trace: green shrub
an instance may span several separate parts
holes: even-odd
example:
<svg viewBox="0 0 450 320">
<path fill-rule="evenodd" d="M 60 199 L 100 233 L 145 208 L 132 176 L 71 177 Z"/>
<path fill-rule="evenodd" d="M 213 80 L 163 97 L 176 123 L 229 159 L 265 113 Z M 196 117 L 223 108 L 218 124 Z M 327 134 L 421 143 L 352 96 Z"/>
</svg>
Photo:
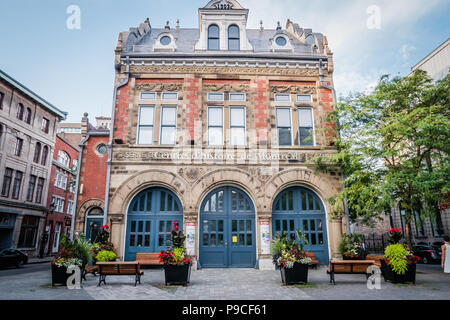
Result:
<svg viewBox="0 0 450 320">
<path fill-rule="evenodd" d="M 403 244 L 393 244 L 386 247 L 384 258 L 385 258 L 385 262 L 389 264 L 394 272 L 399 275 L 404 275 L 408 269 L 408 265 L 411 264 L 408 257 L 412 255 Z"/>
<path fill-rule="evenodd" d="M 96 258 L 98 262 L 107 262 L 115 260 L 117 256 L 116 255 L 114 252 L 105 250 L 101 250 L 97 255 Z"/>
</svg>

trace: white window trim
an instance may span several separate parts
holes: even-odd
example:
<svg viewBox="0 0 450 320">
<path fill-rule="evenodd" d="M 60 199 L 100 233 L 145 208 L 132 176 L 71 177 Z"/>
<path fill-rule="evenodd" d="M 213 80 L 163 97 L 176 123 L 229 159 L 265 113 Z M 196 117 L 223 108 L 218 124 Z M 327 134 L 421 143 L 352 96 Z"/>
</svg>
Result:
<svg viewBox="0 0 450 320">
<path fill-rule="evenodd" d="M 283 94 L 276 93 L 274 96 L 274 101 L 277 102 L 282 102 L 286 103 L 291 102 L 291 94 Z M 290 98 L 289 99 L 288 101 L 281 100 L 277 100 L 277 97 L 280 96 L 286 96 L 286 95 Z"/>
<path fill-rule="evenodd" d="M 230 93 L 229 96 L 229 101 L 232 102 L 246 102 L 247 100 L 246 93 L 233 92 L 235 93 Z M 243 95 L 244 97 L 244 99 L 242 100 L 233 100 L 231 99 L 231 95 Z"/>
<path fill-rule="evenodd" d="M 154 138 L 155 120 L 155 113 L 156 109 L 155 105 L 139 105 L 138 120 L 136 140 L 136 145 L 146 146 L 153 145 L 154 145 Z M 153 108 L 153 123 L 152 127 L 153 131 L 152 138 L 153 136 L 152 143 L 150 144 L 140 144 L 140 131 L 141 123 L 140 125 L 141 115 L 141 110 L 143 107 L 152 108 Z"/>
<path fill-rule="evenodd" d="M 147 91 L 143 91 L 141 92 L 140 93 L 140 100 L 149 101 L 155 101 L 156 99 L 156 92 L 150 92 L 152 91 L 146 92 Z M 149 99 L 143 98 L 143 94 L 154 94 L 155 99 L 154 97 L 154 99 Z"/>
<path fill-rule="evenodd" d="M 224 124 L 225 126 L 224 111 L 224 107 L 222 106 L 208 106 L 207 109 L 207 122 L 208 138 L 207 145 L 213 147 L 223 147 L 225 144 L 225 134 L 224 129 L 225 131 Z M 210 143 L 210 136 L 209 113 L 209 109 L 212 108 L 221 108 L 222 110 L 222 144 L 212 145 Z"/>
<path fill-rule="evenodd" d="M 64 213 L 65 199 L 65 198 L 59 196 L 53 195 L 52 196 L 52 202 L 55 206 L 55 210 L 53 211 L 60 213 Z M 61 204 L 62 204 L 62 208 L 61 208 Z M 61 209 L 60 211 L 60 207 Z"/>
<path fill-rule="evenodd" d="M 74 207 L 74 201 L 72 200 L 68 200 L 67 207 L 67 214 L 69 215 L 73 215 Z M 70 211 L 69 209 L 70 207 Z"/>
<path fill-rule="evenodd" d="M 311 103 L 313 99 L 311 94 L 297 94 L 296 97 L 296 102 L 299 103 Z M 298 97 L 300 96 L 309 96 L 310 98 L 310 100 L 306 101 L 299 101 Z"/>
<path fill-rule="evenodd" d="M 294 144 L 293 143 L 293 125 L 292 112 L 292 108 L 288 107 L 276 107 L 276 124 L 278 141 L 278 147 L 287 147 L 291 146 L 291 148 Z M 277 110 L 279 109 L 287 109 L 289 110 L 290 122 L 291 140 L 291 144 L 289 145 L 280 145 L 279 129 L 278 124 L 278 115 Z"/>
<path fill-rule="evenodd" d="M 314 109 L 311 107 L 298 107 L 297 110 L 298 126 L 299 144 L 300 147 L 316 147 L 316 143 L 315 128 L 314 113 Z M 313 145 L 311 146 L 305 146 L 301 145 L 300 132 L 300 114 L 298 111 L 301 109 L 309 109 L 311 110 L 311 114 L 312 120 L 311 118 L 312 123 L 312 127 L 313 133 L 312 132 L 313 138 Z"/>
<path fill-rule="evenodd" d="M 159 144 L 162 146 L 171 146 L 176 145 L 177 141 L 177 128 L 178 110 L 177 106 L 169 105 L 163 105 L 161 106 L 160 119 L 159 138 Z M 174 144 L 162 144 L 162 133 L 163 123 L 162 125 L 163 109 L 165 108 L 170 108 L 175 109 L 175 139 Z"/>
<path fill-rule="evenodd" d="M 178 99 L 178 92 L 162 92 L 161 95 L 161 100 L 164 101 L 177 101 Z M 176 98 L 174 99 L 164 99 L 164 94 L 175 94 L 176 96 Z"/>
<path fill-rule="evenodd" d="M 216 92 L 208 92 L 207 95 L 207 101 L 218 101 L 223 102 L 225 99 L 225 95 L 224 93 Z M 222 99 L 210 99 L 210 94 L 215 94 L 219 95 L 219 93 L 222 97 Z"/>
<path fill-rule="evenodd" d="M 235 146 L 246 147 L 247 145 L 247 122 L 246 107 L 242 106 L 230 106 L 229 111 L 229 136 L 228 134 L 229 142 L 230 146 Z M 243 109 L 244 111 L 244 144 L 242 145 L 236 145 L 232 143 L 231 136 L 231 113 L 232 109 Z"/>
</svg>

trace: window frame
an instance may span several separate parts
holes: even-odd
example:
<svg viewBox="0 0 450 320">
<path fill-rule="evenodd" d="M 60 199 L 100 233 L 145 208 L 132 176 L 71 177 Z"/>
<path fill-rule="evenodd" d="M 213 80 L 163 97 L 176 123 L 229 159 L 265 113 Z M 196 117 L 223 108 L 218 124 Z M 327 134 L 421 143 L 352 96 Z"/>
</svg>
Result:
<svg viewBox="0 0 450 320">
<path fill-rule="evenodd" d="M 42 146 L 43 145 L 39 142 L 37 142 L 35 146 L 35 150 L 33 158 L 33 162 L 39 164 L 41 156 Z"/>
<path fill-rule="evenodd" d="M 23 121 L 24 115 L 24 105 L 22 103 L 18 103 L 17 108 L 16 118 L 22 121 Z"/>
<path fill-rule="evenodd" d="M 229 93 L 229 101 L 232 102 L 246 102 L 247 100 L 246 93 L 232 92 L 234 93 Z M 241 100 L 237 100 L 230 98 L 234 95 L 242 95 L 243 97 L 243 99 Z"/>
<path fill-rule="evenodd" d="M 227 30 L 228 32 L 228 51 L 240 51 L 241 49 L 240 41 L 241 39 L 241 34 L 239 26 L 235 25 L 237 24 L 233 24 L 229 26 Z M 237 28 L 238 32 L 238 36 L 237 38 L 233 37 L 230 37 L 230 29 L 233 27 Z M 238 42 L 238 48 L 236 49 L 230 49 L 230 40 L 237 40 Z"/>
<path fill-rule="evenodd" d="M 155 137 L 154 138 L 155 124 L 155 117 L 156 107 L 153 105 L 143 105 L 139 106 L 138 122 L 137 129 L 137 135 L 136 144 L 146 146 L 150 145 L 154 145 L 154 141 Z M 152 125 L 147 125 L 149 124 L 142 125 L 141 123 L 141 119 L 142 109 L 145 108 L 151 108 L 153 111 L 153 118 Z M 141 134 L 141 129 L 142 127 L 151 128 L 152 130 L 152 139 L 151 144 L 145 144 L 140 142 Z"/>
<path fill-rule="evenodd" d="M 67 168 L 69 168 L 70 162 L 71 159 L 69 154 L 63 150 L 59 150 L 58 153 L 58 155 L 57 162 Z M 62 158 L 66 158 L 64 159 L 68 161 L 61 162 L 63 161 L 60 160 L 65 160 Z"/>
<path fill-rule="evenodd" d="M 292 147 L 293 145 L 293 131 L 292 124 L 293 120 L 292 115 L 292 109 L 289 107 L 276 107 L 276 124 L 278 140 L 278 146 L 281 147 Z M 289 117 L 290 127 L 280 127 L 278 121 L 278 110 L 283 110 L 281 109 L 288 110 L 289 110 Z M 290 129 L 290 144 L 288 145 L 281 145 L 280 142 L 280 129 L 285 129 L 288 128 Z"/>
<path fill-rule="evenodd" d="M 31 108 L 27 107 L 24 112 L 24 120 L 27 124 L 31 124 L 32 111 Z"/>
<path fill-rule="evenodd" d="M 178 99 L 178 92 L 162 92 L 161 95 L 161 100 L 164 101 L 177 101 Z M 175 94 L 176 96 L 176 98 L 174 99 L 168 99 L 163 96 L 167 95 L 168 94 Z"/>
<path fill-rule="evenodd" d="M 24 140 L 20 138 L 16 137 L 16 143 L 14 151 L 14 155 L 20 157 L 22 153 L 23 145 Z"/>
<path fill-rule="evenodd" d="M 41 165 L 46 166 L 47 162 L 47 160 L 49 152 L 49 147 L 46 145 L 44 145 L 42 149 L 41 161 Z"/>
<path fill-rule="evenodd" d="M 156 99 L 156 92 L 148 91 L 150 92 L 143 91 L 141 92 L 140 93 L 140 100 L 155 101 Z M 150 94 L 153 95 L 153 98 L 149 99 L 151 98 L 146 98 L 142 97 L 146 94 Z"/>
<path fill-rule="evenodd" d="M 246 121 L 247 111 L 245 106 L 230 106 L 229 109 L 229 145 L 232 146 L 244 147 L 247 146 L 247 125 Z M 233 126 L 232 123 L 232 110 L 235 109 L 239 109 L 243 110 L 243 126 Z M 244 128 L 244 134 L 243 141 L 244 139 L 244 144 L 233 144 L 232 139 L 232 130 L 233 128 L 240 129 Z"/>
<path fill-rule="evenodd" d="M 11 183 L 13 178 L 14 170 L 10 168 L 5 168 L 5 171 L 3 177 L 2 189 L 0 195 L 3 197 L 8 198 L 10 193 L 11 187 Z"/>
<path fill-rule="evenodd" d="M 163 146 L 171 146 L 176 145 L 177 135 L 177 120 L 178 112 L 177 114 L 178 109 L 177 106 L 163 105 L 162 107 L 161 105 L 160 119 L 159 138 L 159 144 Z M 175 109 L 175 125 L 167 125 L 163 124 L 163 119 L 164 109 Z M 175 129 L 175 133 L 174 142 L 170 144 L 164 144 L 162 143 L 163 139 L 163 128 L 173 128 Z"/>
<path fill-rule="evenodd" d="M 22 184 L 23 176 L 23 172 L 16 170 L 15 173 L 13 181 L 13 185 L 12 189 L 11 198 L 17 200 L 20 198 L 20 191 Z"/>
<path fill-rule="evenodd" d="M 37 178 L 38 177 L 34 175 L 30 175 L 30 176 L 27 193 L 26 201 L 31 202 L 33 202 L 35 187 L 36 189 Z"/>
<path fill-rule="evenodd" d="M 50 121 L 50 120 L 44 117 L 43 116 L 41 123 L 41 131 L 47 134 L 49 133 Z M 45 127 L 44 125 L 45 123 Z"/>
<path fill-rule="evenodd" d="M 314 116 L 314 109 L 311 107 L 297 107 L 298 128 L 298 134 L 299 142 L 299 146 L 304 147 L 315 147 L 316 145 L 315 129 Z M 311 119 L 312 127 L 301 127 L 300 124 L 300 110 L 302 109 L 307 109 L 311 110 Z M 302 145 L 301 133 L 301 129 L 305 129 L 306 128 L 310 128 L 312 131 L 312 145 Z"/>
<path fill-rule="evenodd" d="M 18 248 L 31 248 L 35 246 L 36 246 L 36 242 L 39 225 L 40 220 L 39 217 L 26 215 L 21 219 L 23 219 L 21 224 L 18 244 L 17 245 Z M 32 234 L 31 238 L 32 238 L 31 242 L 28 242 L 30 237 L 29 233 L 31 230 Z M 31 217 L 34 224 L 32 224 L 28 221 Z M 27 224 L 24 223 L 27 222 Z"/>
<path fill-rule="evenodd" d="M 285 94 L 275 93 L 274 96 L 274 101 L 277 102 L 284 102 L 286 103 L 291 102 L 292 98 L 291 99 L 291 94 Z M 283 96 L 286 96 L 290 99 L 286 100 L 279 100 L 276 98 L 281 97 Z"/>
<path fill-rule="evenodd" d="M 41 177 L 38 177 L 37 188 L 36 187 L 35 202 L 38 203 L 42 203 L 42 196 L 44 188 L 45 183 L 45 179 Z"/>
<path fill-rule="evenodd" d="M 225 100 L 225 94 L 220 92 L 208 92 L 207 95 L 207 101 L 210 101 L 215 102 L 213 101 L 220 102 L 224 102 Z M 211 100 L 210 95 L 221 95 L 221 99 L 212 99 Z"/>
<path fill-rule="evenodd" d="M 311 94 L 296 94 L 296 102 L 299 103 L 311 103 L 313 102 L 313 98 Z M 310 99 L 307 101 L 299 100 L 300 95 L 301 96 L 306 97 L 307 95 Z"/>
<path fill-rule="evenodd" d="M 225 143 L 224 124 L 224 107 L 222 106 L 208 106 L 207 109 L 207 120 L 208 138 L 207 145 L 210 146 L 218 147 L 222 146 L 223 147 Z M 220 126 L 211 126 L 210 123 L 210 109 L 221 109 L 222 113 L 222 125 Z M 210 128 L 221 128 L 222 130 L 222 144 L 210 144 Z"/>
<path fill-rule="evenodd" d="M 213 23 L 214 24 L 209 25 L 207 31 L 207 50 L 210 51 L 220 51 L 220 28 L 217 24 Z M 217 38 L 210 35 L 211 33 L 210 29 L 213 27 L 217 27 L 218 31 L 218 35 Z M 218 48 L 216 49 L 212 49 L 210 44 L 210 40 L 217 40 L 218 44 Z"/>
<path fill-rule="evenodd" d="M 3 110 L 3 104 L 5 96 L 5 93 L 1 92 L 0 93 L 0 110 Z"/>
</svg>

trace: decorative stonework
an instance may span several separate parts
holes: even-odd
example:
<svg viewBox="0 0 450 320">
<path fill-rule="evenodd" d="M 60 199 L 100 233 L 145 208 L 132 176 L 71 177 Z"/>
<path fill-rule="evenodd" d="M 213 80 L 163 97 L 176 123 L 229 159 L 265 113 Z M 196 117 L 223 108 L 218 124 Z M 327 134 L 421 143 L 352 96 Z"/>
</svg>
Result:
<svg viewBox="0 0 450 320">
<path fill-rule="evenodd" d="M 203 91 L 206 92 L 224 92 L 243 93 L 249 93 L 250 91 L 250 86 L 248 85 L 244 85 L 218 84 L 207 84 L 203 85 Z"/>
<path fill-rule="evenodd" d="M 280 93 L 303 94 L 308 94 L 315 95 L 317 90 L 315 86 L 310 86 L 284 85 L 274 85 L 269 87 L 271 92 Z"/>
<path fill-rule="evenodd" d="M 206 171 L 205 170 L 204 168 L 192 168 L 187 167 L 183 168 L 180 168 L 178 171 L 179 174 L 184 177 L 191 182 L 193 182 L 197 180 L 202 176 L 204 175 Z"/>
<path fill-rule="evenodd" d="M 135 86 L 135 90 L 138 91 L 142 91 L 153 92 L 151 91 L 162 92 L 164 91 L 169 92 L 177 92 L 182 91 L 183 85 L 182 83 L 137 83 Z"/>
<path fill-rule="evenodd" d="M 99 207 L 103 209 L 104 211 L 104 201 L 100 199 L 90 199 L 86 201 L 79 207 L 77 217 L 79 220 L 83 220 L 84 221 L 87 212 L 90 208 L 95 207 Z"/>
<path fill-rule="evenodd" d="M 163 74 L 221 74 L 244 75 L 267 75 L 290 76 L 319 77 L 319 70 L 315 68 L 296 68 L 270 67 L 266 68 L 254 67 L 236 67 L 232 66 L 216 67 L 189 66 L 185 65 L 177 66 L 179 65 L 163 65 L 159 66 L 141 65 L 139 66 L 133 64 L 130 68 L 130 72 L 134 74 L 156 73 Z"/>
</svg>

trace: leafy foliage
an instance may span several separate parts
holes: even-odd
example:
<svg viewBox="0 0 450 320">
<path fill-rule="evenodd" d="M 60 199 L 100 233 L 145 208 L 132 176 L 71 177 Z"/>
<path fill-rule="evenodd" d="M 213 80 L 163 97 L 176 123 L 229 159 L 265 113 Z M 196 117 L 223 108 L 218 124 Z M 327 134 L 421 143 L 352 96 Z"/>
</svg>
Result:
<svg viewBox="0 0 450 320">
<path fill-rule="evenodd" d="M 399 275 L 404 275 L 408 269 L 408 266 L 413 263 L 417 263 L 419 258 L 415 256 L 407 249 L 405 245 L 401 244 L 392 244 L 386 248 L 384 257 L 386 263 L 390 265 L 395 273 Z"/>
<path fill-rule="evenodd" d="M 308 244 L 306 236 L 302 234 L 301 230 L 297 230 L 296 232 L 299 243 L 297 243 L 296 239 L 289 239 L 288 235 L 285 231 L 278 235 L 272 242 L 271 247 L 271 251 L 273 258 L 273 263 L 279 267 L 287 268 L 289 269 L 294 267 L 294 263 L 311 264 L 312 260 L 308 258 L 304 250 L 304 244 Z"/>
<path fill-rule="evenodd" d="M 328 115 L 328 121 L 338 123 L 337 132 L 326 135 L 334 138 L 334 145 L 338 148 L 338 153 L 314 158 L 315 171 L 342 171 L 345 187 L 332 201 L 333 212 L 342 212 L 342 204 L 347 200 L 351 220 L 360 222 L 370 226 L 375 220 L 379 219 L 382 212 L 400 203 L 405 210 L 407 242 L 410 248 L 410 223 L 413 218 L 413 211 L 423 207 L 420 211 L 423 216 L 432 216 L 436 211 L 439 203 L 448 198 L 450 190 L 450 166 L 449 162 L 450 140 L 450 75 L 434 85 L 425 72 L 419 70 L 406 78 L 383 76 L 375 90 L 369 94 L 355 94 L 348 97 L 336 106 L 336 110 Z M 334 130 L 332 126 L 326 130 Z"/>
<path fill-rule="evenodd" d="M 344 234 L 338 248 L 340 253 L 344 256 L 351 258 L 356 258 L 360 257 L 363 258 L 365 254 L 365 253 L 362 246 L 363 239 L 363 235 L 353 234 L 350 235 Z"/>
<path fill-rule="evenodd" d="M 115 260 L 117 256 L 116 255 L 113 251 L 103 250 L 99 252 L 96 257 L 96 260 L 100 262 L 108 262 L 113 261 Z"/>
<path fill-rule="evenodd" d="M 166 265 L 182 266 L 187 265 L 192 265 L 192 260 L 190 256 L 188 256 L 184 244 L 186 237 L 183 232 L 179 230 L 179 226 L 178 222 L 174 221 L 173 224 L 173 229 L 171 233 L 171 237 L 172 249 L 165 251 L 161 251 L 159 255 L 160 262 Z"/>
</svg>

